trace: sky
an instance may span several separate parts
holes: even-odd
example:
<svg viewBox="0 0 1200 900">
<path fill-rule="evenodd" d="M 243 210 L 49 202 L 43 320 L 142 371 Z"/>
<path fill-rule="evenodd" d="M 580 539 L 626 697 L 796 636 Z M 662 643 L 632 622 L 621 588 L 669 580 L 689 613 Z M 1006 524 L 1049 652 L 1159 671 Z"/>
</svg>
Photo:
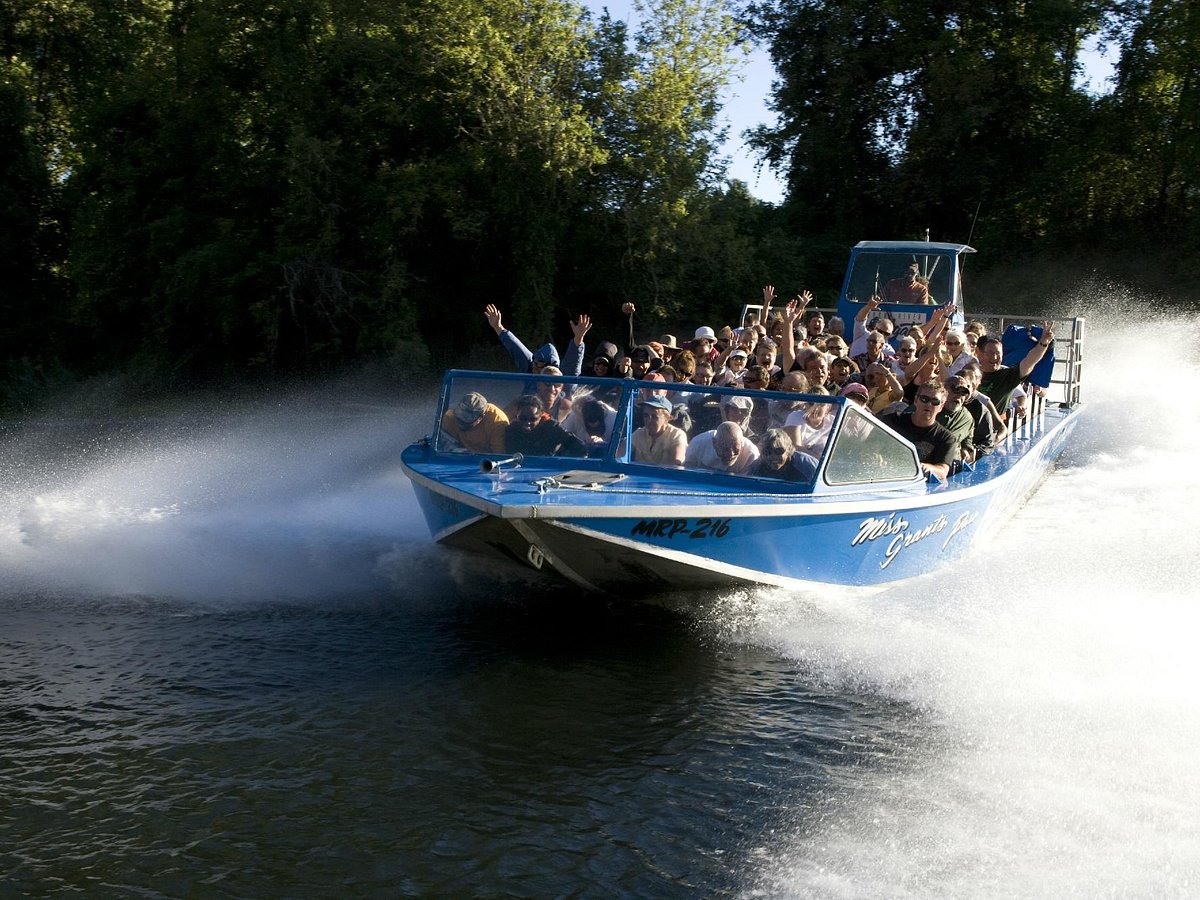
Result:
<svg viewBox="0 0 1200 900">
<path fill-rule="evenodd" d="M 767 166 L 761 165 L 745 143 L 743 132 L 763 124 L 775 124 L 775 116 L 768 107 L 775 71 L 765 47 L 753 47 L 742 69 L 741 78 L 730 86 L 724 97 L 723 124 L 728 126 L 728 135 L 722 151 L 730 160 L 729 177 L 746 183 L 753 197 L 772 203 L 781 203 L 785 193 L 784 181 Z M 1092 94 L 1103 94 L 1112 89 L 1107 79 L 1112 75 L 1115 56 L 1105 55 L 1094 41 L 1086 46 L 1082 56 L 1085 69 L 1081 82 Z M 633 8 L 633 0 L 584 0 L 585 4 L 597 17 L 606 7 L 614 18 L 627 21 L 631 34 L 636 28 L 636 13 Z"/>
</svg>

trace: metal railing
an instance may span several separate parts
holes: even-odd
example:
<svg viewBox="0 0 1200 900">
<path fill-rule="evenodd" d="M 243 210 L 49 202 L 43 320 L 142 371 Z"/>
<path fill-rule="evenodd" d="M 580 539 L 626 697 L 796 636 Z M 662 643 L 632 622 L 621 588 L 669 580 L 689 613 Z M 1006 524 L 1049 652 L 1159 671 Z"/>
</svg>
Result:
<svg viewBox="0 0 1200 900">
<path fill-rule="evenodd" d="M 1052 318 L 1055 336 L 1055 361 L 1049 389 L 1051 395 L 1045 399 L 1067 407 L 1073 407 L 1081 401 L 1081 389 L 1084 341 L 1086 321 L 1084 317 Z M 1026 316 L 1017 316 L 982 313 L 972 313 L 970 320 L 981 322 L 988 327 L 989 335 L 1002 336 L 1010 325 L 1039 324 L 1046 319 L 1036 319 Z"/>
</svg>

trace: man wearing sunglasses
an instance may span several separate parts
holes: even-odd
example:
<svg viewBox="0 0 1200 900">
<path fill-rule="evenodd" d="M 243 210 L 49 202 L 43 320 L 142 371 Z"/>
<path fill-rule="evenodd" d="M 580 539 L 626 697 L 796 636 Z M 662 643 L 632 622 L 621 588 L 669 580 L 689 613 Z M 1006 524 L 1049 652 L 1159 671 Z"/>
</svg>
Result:
<svg viewBox="0 0 1200 900">
<path fill-rule="evenodd" d="M 954 435 L 936 420 L 944 404 L 947 393 L 945 386 L 939 383 L 929 383 L 921 386 L 916 395 L 914 408 L 910 411 L 880 415 L 880 420 L 915 445 L 923 469 L 926 473 L 944 481 L 948 477 L 951 464 L 959 457 L 959 445 Z"/>
<path fill-rule="evenodd" d="M 976 422 L 964 405 L 974 394 L 973 387 L 964 379 L 958 376 L 952 376 L 946 379 L 945 386 L 947 391 L 942 409 L 937 416 L 937 421 L 954 435 L 959 452 L 957 457 L 967 462 L 973 462 L 977 454 L 975 441 L 976 431 Z M 984 422 L 988 429 L 986 437 L 988 447 L 991 442 L 990 419 L 984 418 Z"/>
</svg>

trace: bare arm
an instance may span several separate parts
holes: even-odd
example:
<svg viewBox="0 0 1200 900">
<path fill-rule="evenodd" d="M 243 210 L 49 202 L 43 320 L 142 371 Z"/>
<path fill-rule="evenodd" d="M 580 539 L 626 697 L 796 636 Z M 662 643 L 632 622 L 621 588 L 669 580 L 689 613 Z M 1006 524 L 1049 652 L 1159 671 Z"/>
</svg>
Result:
<svg viewBox="0 0 1200 900">
<path fill-rule="evenodd" d="M 879 296 L 872 296 L 856 315 L 855 322 L 865 323 L 870 315 L 879 309 L 881 302 Z"/>
<path fill-rule="evenodd" d="M 627 348 L 632 348 L 634 345 L 634 337 L 633 318 L 636 311 L 635 305 L 631 302 L 625 302 L 622 306 L 622 313 L 628 317 L 628 339 Z"/>
<path fill-rule="evenodd" d="M 785 374 L 791 371 L 796 359 L 795 332 L 795 322 L 799 319 L 807 305 L 813 300 L 811 292 L 806 291 L 787 304 L 784 311 L 783 318 L 785 326 L 784 330 L 780 361 L 781 371 Z"/>
<path fill-rule="evenodd" d="M 994 433 L 993 441 L 998 442 L 1008 435 L 1009 429 L 1005 421 L 997 409 L 994 403 L 989 396 L 980 392 L 976 392 L 985 408 L 985 414 L 991 417 Z"/>
<path fill-rule="evenodd" d="M 927 370 L 930 366 L 934 365 L 938 355 L 934 352 L 930 351 L 921 354 L 917 359 L 905 366 L 905 382 L 909 383 Z"/>
<path fill-rule="evenodd" d="M 1027 377 L 1042 359 L 1054 339 L 1053 321 L 1044 321 L 1043 326 L 1043 331 L 1040 339 L 1019 364 L 1018 368 L 1022 378 Z"/>
<path fill-rule="evenodd" d="M 926 337 L 926 343 L 936 343 L 943 334 L 947 328 L 956 308 L 952 306 L 938 307 L 931 316 L 930 323 L 930 327 Z"/>
<path fill-rule="evenodd" d="M 897 401 L 903 399 L 904 395 L 904 387 L 889 365 L 881 365 L 879 369 L 883 372 L 888 383 L 892 398 Z"/>
</svg>

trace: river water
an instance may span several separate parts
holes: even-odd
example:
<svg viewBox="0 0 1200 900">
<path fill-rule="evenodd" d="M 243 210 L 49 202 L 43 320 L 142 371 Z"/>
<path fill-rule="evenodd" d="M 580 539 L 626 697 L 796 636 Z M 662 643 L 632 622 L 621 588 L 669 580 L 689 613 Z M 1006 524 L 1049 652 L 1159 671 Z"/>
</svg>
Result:
<svg viewBox="0 0 1200 900">
<path fill-rule="evenodd" d="M 460 558 L 432 544 L 394 455 L 428 427 L 431 406 L 331 391 L 275 397 L 231 409 L 203 404 L 139 419 L 58 417 L 3 432 L 0 534 L 0 894 L 34 896 L 67 891 L 146 897 L 512 896 L 745 897 L 1191 897 L 1200 893 L 1199 618 L 1194 572 L 1200 552 L 1200 470 L 1194 465 L 1200 384 L 1192 322 L 1174 320 L 1153 328 L 1092 328 L 1086 389 L 1089 410 L 1061 464 L 1019 514 L 963 563 L 867 598 L 842 590 L 797 594 L 772 589 L 700 596 L 684 612 L 582 599 L 570 588 Z M 1147 377 L 1126 362 L 1165 356 L 1171 374 Z"/>
</svg>

